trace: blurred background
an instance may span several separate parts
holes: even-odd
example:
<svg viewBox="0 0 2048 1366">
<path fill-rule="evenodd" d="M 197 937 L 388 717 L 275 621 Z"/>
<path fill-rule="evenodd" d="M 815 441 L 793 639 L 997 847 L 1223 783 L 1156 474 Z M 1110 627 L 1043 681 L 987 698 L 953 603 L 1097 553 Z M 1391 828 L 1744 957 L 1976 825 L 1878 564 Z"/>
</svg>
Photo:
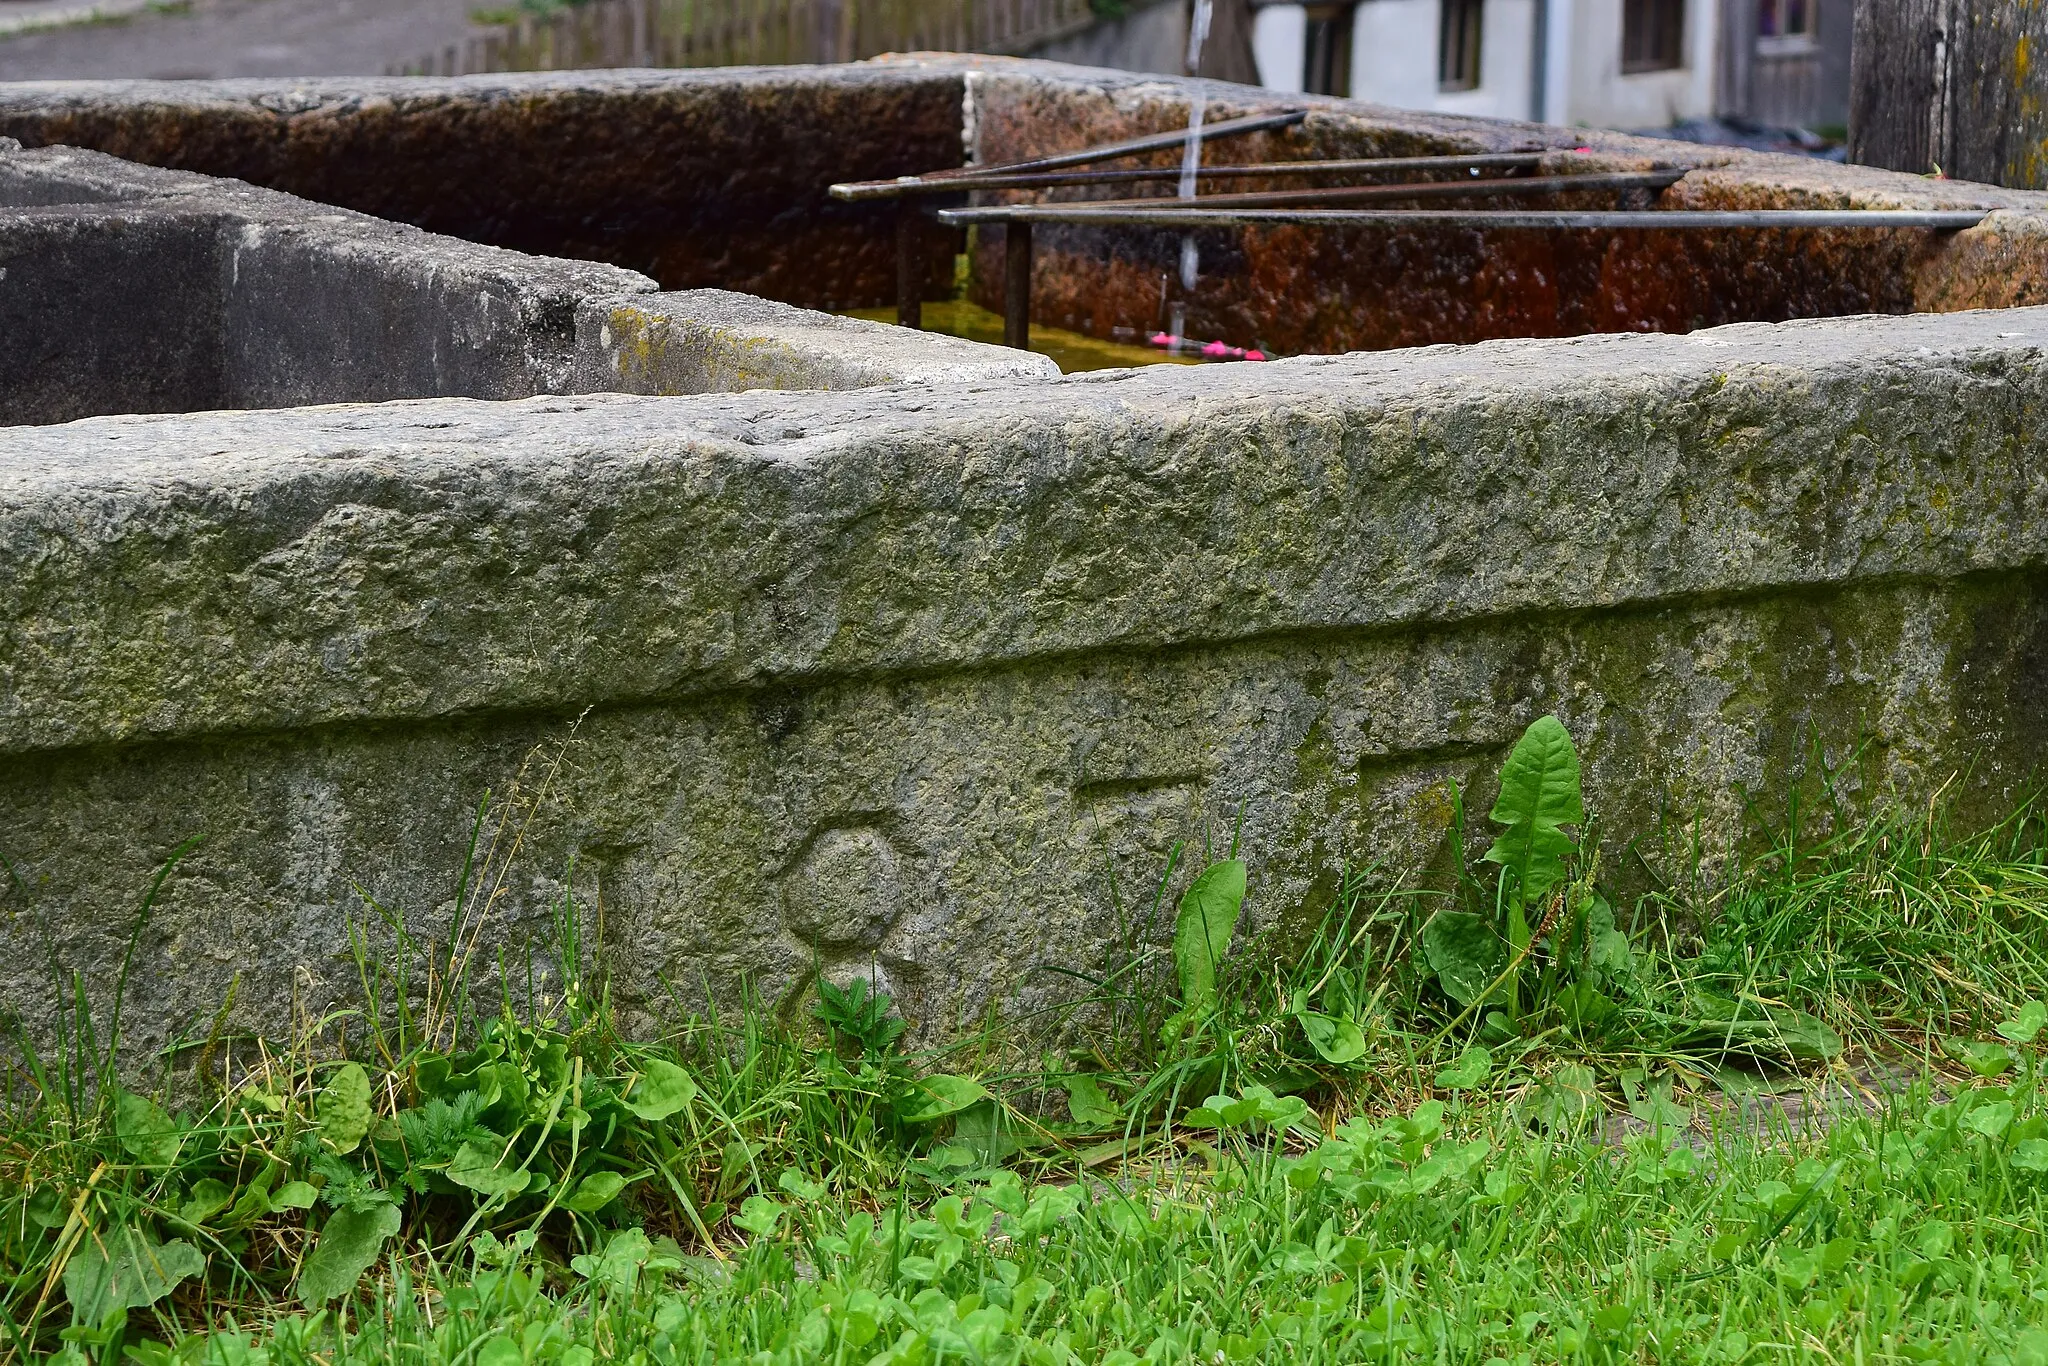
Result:
<svg viewBox="0 0 2048 1366">
<path fill-rule="evenodd" d="M 2039 187 L 2042 140 L 2030 128 L 2043 106 L 2026 54 L 2048 37 L 2048 8 L 2025 0 L 1402 0 L 637 0 L 0 0 L 0 81 L 127 77 L 427 74 L 617 66 L 698 66 L 854 60 L 893 51 L 955 50 L 1039 57 L 1138 71 L 1185 73 L 1191 26 L 1206 22 L 1199 73 L 1285 91 L 1341 95 L 1404 108 L 1627 130 Z"/>
</svg>

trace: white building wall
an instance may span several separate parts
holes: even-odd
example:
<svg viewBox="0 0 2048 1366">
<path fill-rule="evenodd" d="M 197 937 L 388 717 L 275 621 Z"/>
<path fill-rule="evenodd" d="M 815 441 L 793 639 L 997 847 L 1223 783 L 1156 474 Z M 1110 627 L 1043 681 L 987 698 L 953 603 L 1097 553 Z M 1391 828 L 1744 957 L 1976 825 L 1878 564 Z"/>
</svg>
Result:
<svg viewBox="0 0 2048 1366">
<path fill-rule="evenodd" d="M 1597 127 L 1657 128 L 1681 119 L 1710 117 L 1714 112 L 1719 0 L 1687 0 L 1685 60 L 1675 70 L 1625 75 L 1621 72 L 1622 0 L 1486 0 L 1479 87 L 1471 91 L 1443 92 L 1438 89 L 1439 0 L 1360 0 L 1353 17 L 1352 97 L 1403 108 Z M 1275 90 L 1298 91 L 1302 83 L 1306 14 L 1299 4 L 1273 4 L 1255 10 L 1253 44 L 1262 82 Z M 1548 34 L 1543 110 L 1534 109 L 1536 25 L 1544 21 Z"/>
<path fill-rule="evenodd" d="M 1438 0 L 1362 0 L 1353 16 L 1352 97 L 1402 108 L 1433 109 L 1437 103 Z"/>
<path fill-rule="evenodd" d="M 1473 91 L 1439 92 L 1432 107 L 1438 111 L 1500 118 L 1527 119 L 1532 115 L 1533 79 L 1533 47 L 1536 0 L 1485 0 L 1480 50 L 1480 83 Z M 1435 71 L 1435 54 L 1432 42 L 1431 71 Z M 1365 0 L 1369 5 L 1380 0 Z"/>
<path fill-rule="evenodd" d="M 1307 23 L 1305 6 L 1297 4 L 1271 4 L 1254 10 L 1252 41 L 1254 58 L 1262 86 L 1277 91 L 1298 92 L 1303 89 Z"/>
<path fill-rule="evenodd" d="M 1713 112 L 1714 79 L 1719 25 L 1715 0 L 1687 0 L 1685 65 L 1673 70 L 1624 75 L 1621 70 L 1622 0 L 1552 0 L 1573 7 L 1570 81 L 1563 122 L 1587 126 L 1621 128 L 1658 128 L 1681 119 L 1710 117 Z"/>
<path fill-rule="evenodd" d="M 1551 0 L 1544 6 L 1546 22 L 1550 31 L 1550 43 L 1544 47 L 1544 85 L 1542 89 L 1542 123 L 1571 123 L 1571 36 L 1579 24 L 1579 0 Z M 1620 44 L 1620 33 L 1616 33 L 1613 40 Z"/>
</svg>

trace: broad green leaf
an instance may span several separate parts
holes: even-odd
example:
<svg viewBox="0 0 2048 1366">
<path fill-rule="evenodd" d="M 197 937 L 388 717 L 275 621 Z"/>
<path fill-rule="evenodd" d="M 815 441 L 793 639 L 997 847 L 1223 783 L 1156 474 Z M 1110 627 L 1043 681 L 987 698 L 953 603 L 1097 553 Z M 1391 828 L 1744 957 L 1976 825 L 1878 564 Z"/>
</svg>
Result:
<svg viewBox="0 0 2048 1366">
<path fill-rule="evenodd" d="M 1597 1091 L 1597 1080 L 1591 1069 L 1582 1064 L 1570 1063 L 1558 1068 L 1531 1092 L 1525 1103 L 1530 1116 L 1552 1130 L 1574 1129 L 1605 1109 Z"/>
<path fill-rule="evenodd" d="M 518 1341 L 509 1336 L 498 1336 L 487 1341 L 474 1357 L 475 1366 L 524 1366 L 525 1358 Z"/>
<path fill-rule="evenodd" d="M 1965 1064 L 1979 1077 L 1989 1079 L 1998 1076 L 2010 1067 L 2013 1060 L 2010 1052 L 2005 1045 L 1988 1042 L 1965 1042 L 1957 1050 Z"/>
<path fill-rule="evenodd" d="M 165 1169 L 175 1164 L 186 1135 L 169 1115 L 149 1099 L 123 1091 L 119 1094 L 116 1104 L 116 1135 L 122 1147 L 144 1165 L 154 1169 Z"/>
<path fill-rule="evenodd" d="M 273 1209 L 309 1209 L 317 1201 L 318 1191 L 305 1181 L 294 1181 L 286 1184 L 270 1196 L 269 1203 Z"/>
<path fill-rule="evenodd" d="M 1500 974 L 1505 964 L 1505 947 L 1499 936 L 1477 915 L 1464 912 L 1440 912 L 1426 925 L 1421 939 L 1424 955 L 1447 995 L 1463 1007 L 1476 1003 Z"/>
<path fill-rule="evenodd" d="M 2014 1110 L 2009 1101 L 1998 1101 L 1990 1103 L 1975 1105 L 1961 1117 L 1960 1126 L 1994 1140 L 2003 1134 L 2012 1121 Z"/>
<path fill-rule="evenodd" d="M 1471 1089 L 1484 1083 L 1491 1073 L 1493 1060 L 1491 1052 L 1483 1046 L 1475 1044 L 1467 1048 L 1454 1063 L 1437 1073 L 1434 1080 L 1436 1086 L 1449 1090 Z"/>
<path fill-rule="evenodd" d="M 1347 1066 L 1365 1057 L 1367 1045 L 1362 1029 L 1354 1021 L 1310 1011 L 1303 1011 L 1296 1014 L 1304 1033 L 1312 1047 L 1325 1062 L 1337 1066 Z"/>
<path fill-rule="evenodd" d="M 355 1150 L 368 1132 L 372 1118 L 372 1093 L 369 1079 L 362 1065 L 351 1062 L 340 1068 L 322 1089 L 315 1102 L 315 1116 L 321 1139 L 336 1153 L 346 1154 Z"/>
<path fill-rule="evenodd" d="M 1557 1002 L 1566 1020 L 1575 1028 L 1583 1030 L 1596 1028 L 1614 1015 L 1617 1009 L 1616 1003 L 1589 981 L 1579 981 L 1561 988 L 1557 993 Z"/>
<path fill-rule="evenodd" d="M 1555 716 L 1542 716 L 1530 725 L 1512 750 L 1502 770 L 1500 793 L 1489 818 L 1507 828 L 1483 856 L 1513 874 L 1517 898 L 1525 906 L 1541 901 L 1563 874 L 1562 858 L 1576 847 L 1559 827 L 1585 821 L 1579 761 L 1567 730 Z"/>
<path fill-rule="evenodd" d="M 664 1120 L 685 1109 L 697 1094 L 697 1087 L 684 1068 L 659 1059 L 645 1059 L 640 1061 L 640 1075 L 623 1097 L 624 1103 L 641 1119 L 652 1122 Z"/>
<path fill-rule="evenodd" d="M 1603 897 L 1594 892 L 1588 899 L 1585 909 L 1586 956 L 1589 966 L 1611 976 L 1625 978 L 1633 976 L 1633 954 L 1628 936 L 1616 927 L 1612 905 Z"/>
<path fill-rule="evenodd" d="M 1123 1117 L 1120 1105 L 1107 1095 L 1096 1078 L 1087 1074 L 1075 1074 L 1066 1078 L 1064 1084 L 1069 1100 L 1070 1114 L 1075 1123 L 1094 1129 L 1105 1129 L 1120 1123 Z"/>
<path fill-rule="evenodd" d="M 205 1258 L 194 1246 L 182 1240 L 159 1244 L 139 1229 L 123 1227 L 101 1232 L 89 1232 L 66 1265 L 62 1284 L 73 1308 L 73 1323 L 98 1325 L 114 1310 L 145 1307 L 168 1295 L 181 1281 L 204 1271 Z"/>
<path fill-rule="evenodd" d="M 488 1197 L 524 1190 L 529 1175 L 508 1160 L 503 1142 L 495 1141 L 485 1144 L 472 1139 L 463 1143 L 446 1167 L 445 1174 L 450 1181 Z"/>
<path fill-rule="evenodd" d="M 815 1204 L 828 1194 L 828 1186 L 805 1176 L 794 1168 L 784 1170 L 777 1178 L 777 1187 L 804 1204 Z"/>
<path fill-rule="evenodd" d="M 2048 1006 L 2038 1000 L 2030 1000 L 2023 1005 L 2015 1015 L 1997 1026 L 1997 1032 L 2015 1044 L 2025 1045 L 2033 1042 L 2048 1023 Z"/>
<path fill-rule="evenodd" d="M 1229 950 L 1248 885 L 1244 861 L 1232 859 L 1213 864 L 1195 879 L 1181 899 L 1172 948 L 1184 1008 L 1195 1011 L 1215 1004 L 1218 967 Z"/>
<path fill-rule="evenodd" d="M 620 1174 L 600 1171 L 584 1177 L 571 1195 L 562 1201 L 564 1207 L 574 1211 L 588 1213 L 597 1211 L 617 1197 L 628 1183 Z"/>
<path fill-rule="evenodd" d="M 628 1228 L 613 1234 L 599 1253 L 579 1255 L 571 1259 L 571 1269 L 596 1285 L 622 1293 L 631 1292 L 644 1272 L 675 1269 L 680 1263 L 676 1258 L 664 1256 L 642 1229 Z"/>
<path fill-rule="evenodd" d="M 2032 1138 L 2016 1144 L 2010 1159 L 2012 1165 L 2023 1170 L 2038 1172 L 2048 1171 L 2048 1139 Z"/>
<path fill-rule="evenodd" d="M 214 1178 L 203 1178 L 195 1183 L 179 1211 L 180 1218 L 192 1224 L 201 1224 L 228 1206 L 234 1197 L 234 1192 L 226 1183 Z"/>
<path fill-rule="evenodd" d="M 1681 1130 L 1691 1123 L 1693 1113 L 1673 1100 L 1671 1082 L 1666 1078 L 1651 1086 L 1638 1098 L 1630 1101 L 1628 1108 L 1632 1116 L 1656 1129 Z"/>
<path fill-rule="evenodd" d="M 57 1186 L 45 1185 L 36 1190 L 30 1197 L 24 1207 L 26 1213 L 33 1222 L 45 1229 L 60 1229 L 69 1221 L 72 1202 Z"/>
<path fill-rule="evenodd" d="M 385 1242 L 397 1232 L 402 1221 L 399 1209 L 393 1204 L 380 1203 L 337 1211 L 321 1230 L 315 1246 L 301 1270 L 298 1285 L 301 1301 L 315 1309 L 351 1292 L 364 1273 L 376 1261 Z"/>
<path fill-rule="evenodd" d="M 999 1105 L 992 1098 L 979 1102 L 960 1112 L 955 1119 L 953 1145 L 971 1152 L 975 1167 L 986 1167 L 1000 1163 L 1019 1150 L 1020 1145 L 1012 1134 Z"/>
<path fill-rule="evenodd" d="M 916 1085 L 916 1096 L 901 1117 L 908 1123 L 929 1123 L 964 1110 L 987 1097 L 989 1093 L 979 1083 L 967 1078 L 949 1074 L 936 1074 L 919 1079 Z"/>
<path fill-rule="evenodd" d="M 742 1202 L 741 1212 L 733 1217 L 732 1221 L 735 1226 L 761 1238 L 769 1237 L 774 1233 L 785 1211 L 781 1204 L 760 1195 L 752 1195 Z"/>
<path fill-rule="evenodd" d="M 480 1122 L 498 1132 L 513 1133 L 521 1127 L 528 1116 L 531 1086 L 523 1070 L 513 1062 L 497 1062 L 476 1068 L 479 1090 L 491 1098 L 478 1116 Z"/>
</svg>

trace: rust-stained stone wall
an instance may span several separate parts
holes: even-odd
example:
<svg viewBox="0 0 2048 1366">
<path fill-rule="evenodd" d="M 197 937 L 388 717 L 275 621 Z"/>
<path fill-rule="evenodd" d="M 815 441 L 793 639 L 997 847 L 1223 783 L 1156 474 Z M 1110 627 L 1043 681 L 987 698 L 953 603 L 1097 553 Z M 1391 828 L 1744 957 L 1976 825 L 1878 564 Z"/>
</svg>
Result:
<svg viewBox="0 0 2048 1366">
<path fill-rule="evenodd" d="M 648 274 L 669 290 L 717 286 L 811 307 L 863 307 L 894 299 L 895 264 L 892 210 L 830 201 L 824 186 L 837 179 L 887 176 L 961 163 L 961 80 L 957 71 L 857 68 L 507 75 L 432 80 L 386 79 L 64 82 L 0 88 L 0 132 L 32 147 L 68 143 L 151 164 L 235 178 L 469 240 L 541 254 L 600 260 Z M 930 257 L 933 289 L 950 287 L 955 234 L 936 233 Z"/>
<path fill-rule="evenodd" d="M 830 201 L 827 184 L 959 165 L 969 147 L 986 163 L 1184 125 L 1193 82 L 1000 58 L 931 56 L 831 67 L 532 74 L 435 79 L 56 83 L 0 88 L 0 131 L 34 146 L 64 141 L 159 165 L 223 174 L 479 242 L 626 265 L 672 289 L 720 287 L 811 307 L 874 306 L 894 298 L 893 208 Z M 2010 210 L 1971 232 L 1573 233 L 1274 228 L 1200 234 L 1204 272 L 1187 306 L 1190 331 L 1288 354 L 1609 331 L 1679 331 L 1738 321 L 2012 305 L 2048 299 L 2047 196 L 1727 149 L 1528 124 L 1424 114 L 1208 82 L 1209 117 L 1304 104 L 1313 112 L 1299 128 L 1218 144 L 1210 156 L 1231 161 L 1552 149 L 1561 168 L 1636 169 L 1659 163 L 1693 168 L 1660 202 L 1671 207 L 1995 206 Z M 1177 290 L 1178 236 L 1164 231 L 1044 227 L 1039 228 L 1034 317 L 1101 336 L 1157 326 Z M 945 295 L 962 235 L 934 227 L 926 236 L 926 297 Z M 1000 232 L 973 252 L 972 296 L 1000 306 Z"/>
<path fill-rule="evenodd" d="M 1797 158 L 1536 125 L 1408 113 L 1346 102 L 1212 86 L 1210 119 L 1308 103 L 1315 112 L 1298 127 L 1215 146 L 1210 162 L 1551 150 L 1557 154 L 1546 170 L 1636 170 L 1664 164 L 1695 168 L 1656 202 L 1668 208 L 2008 207 L 2030 215 L 1954 235 L 1903 231 L 1638 232 L 1274 227 L 1198 232 L 1203 274 L 1191 295 L 1180 292 L 1178 235 L 1151 229 L 1038 226 L 1033 315 L 1037 320 L 1102 335 L 1160 326 L 1172 301 L 1186 302 L 1188 333 L 1291 354 L 1620 331 L 1680 332 L 1734 322 L 2011 305 L 2048 295 L 2048 242 L 2033 220 L 2048 197 L 1824 164 Z M 990 71 L 969 76 L 978 160 L 995 163 L 1186 124 L 1188 83 L 1162 80 L 1054 81 L 1026 72 Z M 974 297 L 989 307 L 1000 307 L 1002 236 L 982 233 L 974 254 Z M 1584 195 L 1541 201 L 1556 208 L 1618 207 L 1613 196 Z M 1522 198 L 1460 201 L 1472 208 L 1531 206 Z M 1095 198 L 1145 193 L 1120 186 Z"/>
</svg>

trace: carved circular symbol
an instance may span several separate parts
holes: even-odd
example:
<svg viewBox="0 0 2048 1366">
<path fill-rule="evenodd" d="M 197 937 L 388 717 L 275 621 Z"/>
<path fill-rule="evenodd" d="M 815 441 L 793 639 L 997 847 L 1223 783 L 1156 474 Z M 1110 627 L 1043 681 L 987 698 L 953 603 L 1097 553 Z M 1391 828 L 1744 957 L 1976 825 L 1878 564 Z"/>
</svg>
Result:
<svg viewBox="0 0 2048 1366">
<path fill-rule="evenodd" d="M 791 934 L 804 944 L 828 953 L 877 950 L 901 908 L 900 857 L 892 841 L 878 829 L 866 827 L 829 829 L 813 836 L 783 881 L 784 923 Z"/>
</svg>

